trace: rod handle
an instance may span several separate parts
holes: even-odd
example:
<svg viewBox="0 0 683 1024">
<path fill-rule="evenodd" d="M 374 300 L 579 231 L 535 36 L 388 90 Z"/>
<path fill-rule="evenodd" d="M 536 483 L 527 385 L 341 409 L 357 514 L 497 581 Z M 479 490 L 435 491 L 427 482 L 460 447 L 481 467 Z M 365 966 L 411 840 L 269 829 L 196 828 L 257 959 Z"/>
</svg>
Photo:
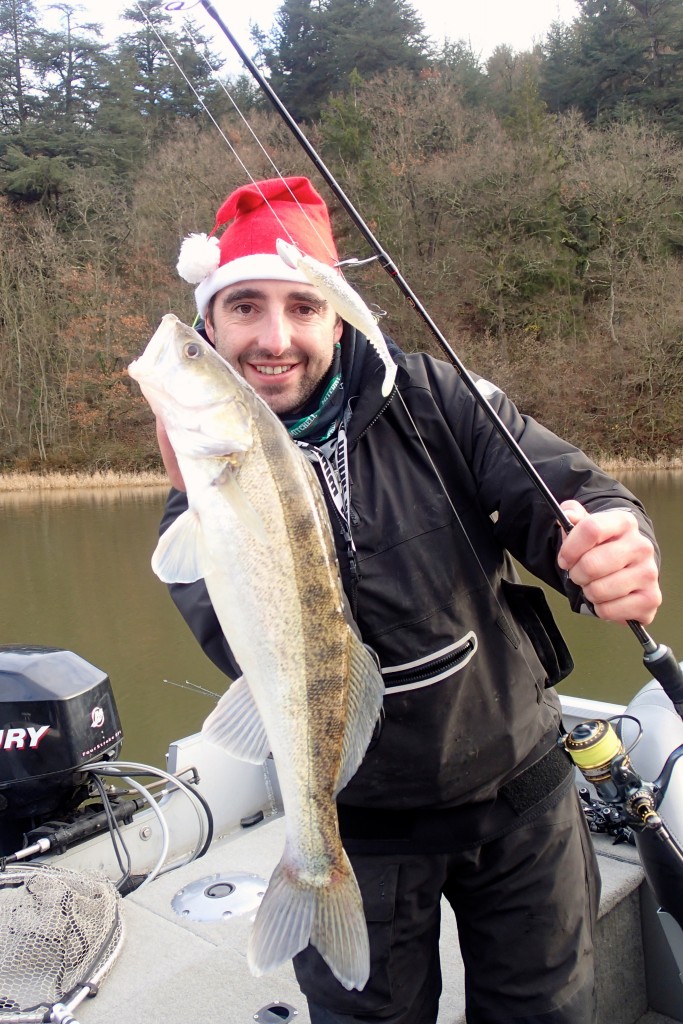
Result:
<svg viewBox="0 0 683 1024">
<path fill-rule="evenodd" d="M 643 655 L 643 664 L 660 684 L 673 703 L 680 717 L 683 718 L 683 671 L 670 648 L 663 644 L 658 644 L 654 650 Z"/>
</svg>

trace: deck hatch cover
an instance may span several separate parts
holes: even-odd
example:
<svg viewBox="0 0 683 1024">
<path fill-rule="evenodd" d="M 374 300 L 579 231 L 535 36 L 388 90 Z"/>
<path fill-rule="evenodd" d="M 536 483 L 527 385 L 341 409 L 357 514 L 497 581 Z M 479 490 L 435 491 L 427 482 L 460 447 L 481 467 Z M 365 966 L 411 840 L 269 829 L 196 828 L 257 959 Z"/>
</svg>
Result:
<svg viewBox="0 0 683 1024">
<path fill-rule="evenodd" d="M 287 1024 L 293 1020 L 298 1014 L 298 1010 L 289 1004 L 278 1001 L 263 1007 L 254 1014 L 254 1020 L 259 1024 Z"/>
<path fill-rule="evenodd" d="M 186 885 L 176 893 L 171 902 L 174 912 L 180 916 L 193 921 L 213 921 L 226 920 L 256 911 L 264 895 L 267 884 L 266 880 L 256 874 L 235 872 L 228 874 L 217 874 L 206 876 Z"/>
</svg>

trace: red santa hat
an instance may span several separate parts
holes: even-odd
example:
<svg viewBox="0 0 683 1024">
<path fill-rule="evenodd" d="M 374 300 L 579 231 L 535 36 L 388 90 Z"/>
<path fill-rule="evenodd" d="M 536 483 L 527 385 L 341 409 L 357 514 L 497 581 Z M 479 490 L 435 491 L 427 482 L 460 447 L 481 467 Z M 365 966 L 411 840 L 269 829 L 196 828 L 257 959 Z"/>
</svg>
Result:
<svg viewBox="0 0 683 1024">
<path fill-rule="evenodd" d="M 277 280 L 309 284 L 308 279 L 296 268 L 289 267 L 277 253 L 276 240 L 282 239 L 295 245 L 300 252 L 330 266 L 338 259 L 326 204 L 306 177 L 274 178 L 241 186 L 227 198 L 217 212 L 214 226 L 210 234 L 194 234 L 187 237 L 182 244 L 177 265 L 178 274 L 189 283 L 196 284 L 195 294 L 198 313 L 204 317 L 211 298 L 224 287 L 239 282 L 253 280 Z M 227 224 L 219 239 L 215 233 Z"/>
</svg>

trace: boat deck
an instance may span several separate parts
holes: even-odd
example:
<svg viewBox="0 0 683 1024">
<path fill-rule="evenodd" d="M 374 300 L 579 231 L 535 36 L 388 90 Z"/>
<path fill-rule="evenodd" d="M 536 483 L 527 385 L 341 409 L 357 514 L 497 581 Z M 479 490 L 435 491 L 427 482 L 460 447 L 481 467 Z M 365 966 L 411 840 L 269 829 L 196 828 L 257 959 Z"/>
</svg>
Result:
<svg viewBox="0 0 683 1024">
<path fill-rule="evenodd" d="M 114 1019 L 120 1024 L 186 1024 L 215 1020 L 230 1024 L 251 1021 L 267 1024 L 296 1019 L 297 1024 L 311 1024 L 290 963 L 264 978 L 253 978 L 246 963 L 247 938 L 253 914 L 230 914 L 217 921 L 196 921 L 179 915 L 172 907 L 172 899 L 202 879 L 244 872 L 267 880 L 284 846 L 284 818 L 275 817 L 249 829 L 214 843 L 205 857 L 162 877 L 122 901 L 126 935 L 123 951 L 97 996 L 82 1003 L 74 1013 L 82 1024 L 104 1024 Z M 653 1007 L 665 1015 L 672 992 L 682 987 L 668 947 L 656 951 L 656 959 L 665 971 L 649 996 L 640 926 L 641 912 L 649 913 L 642 887 L 643 877 L 635 849 L 625 844 L 613 845 L 609 837 L 595 837 L 603 882 L 603 891 L 597 940 L 600 1024 L 678 1024 L 682 1016 L 669 1017 L 653 1012 Z M 443 922 L 442 945 L 444 988 L 438 1024 L 462 1024 L 464 1020 L 463 974 L 453 916 L 446 905 Z M 646 942 L 657 942 L 658 921 L 653 921 L 654 928 L 643 928 Z M 230 895 L 220 904 L 230 908 Z M 672 964 L 664 963 L 668 953 Z"/>
</svg>

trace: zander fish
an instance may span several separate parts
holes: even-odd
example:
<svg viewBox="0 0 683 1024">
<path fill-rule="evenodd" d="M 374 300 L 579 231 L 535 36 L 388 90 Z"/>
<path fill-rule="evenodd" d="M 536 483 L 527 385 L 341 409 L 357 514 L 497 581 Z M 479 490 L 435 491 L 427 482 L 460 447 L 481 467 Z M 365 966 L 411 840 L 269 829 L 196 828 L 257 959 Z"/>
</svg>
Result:
<svg viewBox="0 0 683 1024">
<path fill-rule="evenodd" d="M 285 807 L 286 840 L 283 855 L 272 876 L 250 934 L 247 959 L 255 975 L 272 970 L 312 943 L 344 987 L 363 989 L 369 974 L 369 944 L 360 891 L 339 837 L 335 797 L 355 773 L 365 753 L 382 706 L 383 683 L 375 662 L 347 621 L 331 529 L 318 480 L 302 452 L 292 442 L 283 424 L 245 381 L 194 330 L 166 314 L 143 354 L 128 369 L 165 427 L 185 481 L 189 507 L 161 537 L 151 564 L 164 582 L 190 582 L 203 577 L 222 628 L 243 674 L 229 688 L 203 726 L 204 735 L 241 759 L 260 763 L 273 751 Z"/>
<path fill-rule="evenodd" d="M 353 289 L 339 272 L 308 255 L 302 255 L 295 246 L 279 238 L 275 243 L 279 255 L 288 266 L 301 270 L 312 284 L 319 289 L 334 310 L 339 316 L 366 336 L 380 357 L 385 367 L 385 375 L 382 387 L 382 395 L 386 397 L 392 391 L 398 366 L 392 359 L 385 340 L 372 313 L 360 295 Z"/>
</svg>

